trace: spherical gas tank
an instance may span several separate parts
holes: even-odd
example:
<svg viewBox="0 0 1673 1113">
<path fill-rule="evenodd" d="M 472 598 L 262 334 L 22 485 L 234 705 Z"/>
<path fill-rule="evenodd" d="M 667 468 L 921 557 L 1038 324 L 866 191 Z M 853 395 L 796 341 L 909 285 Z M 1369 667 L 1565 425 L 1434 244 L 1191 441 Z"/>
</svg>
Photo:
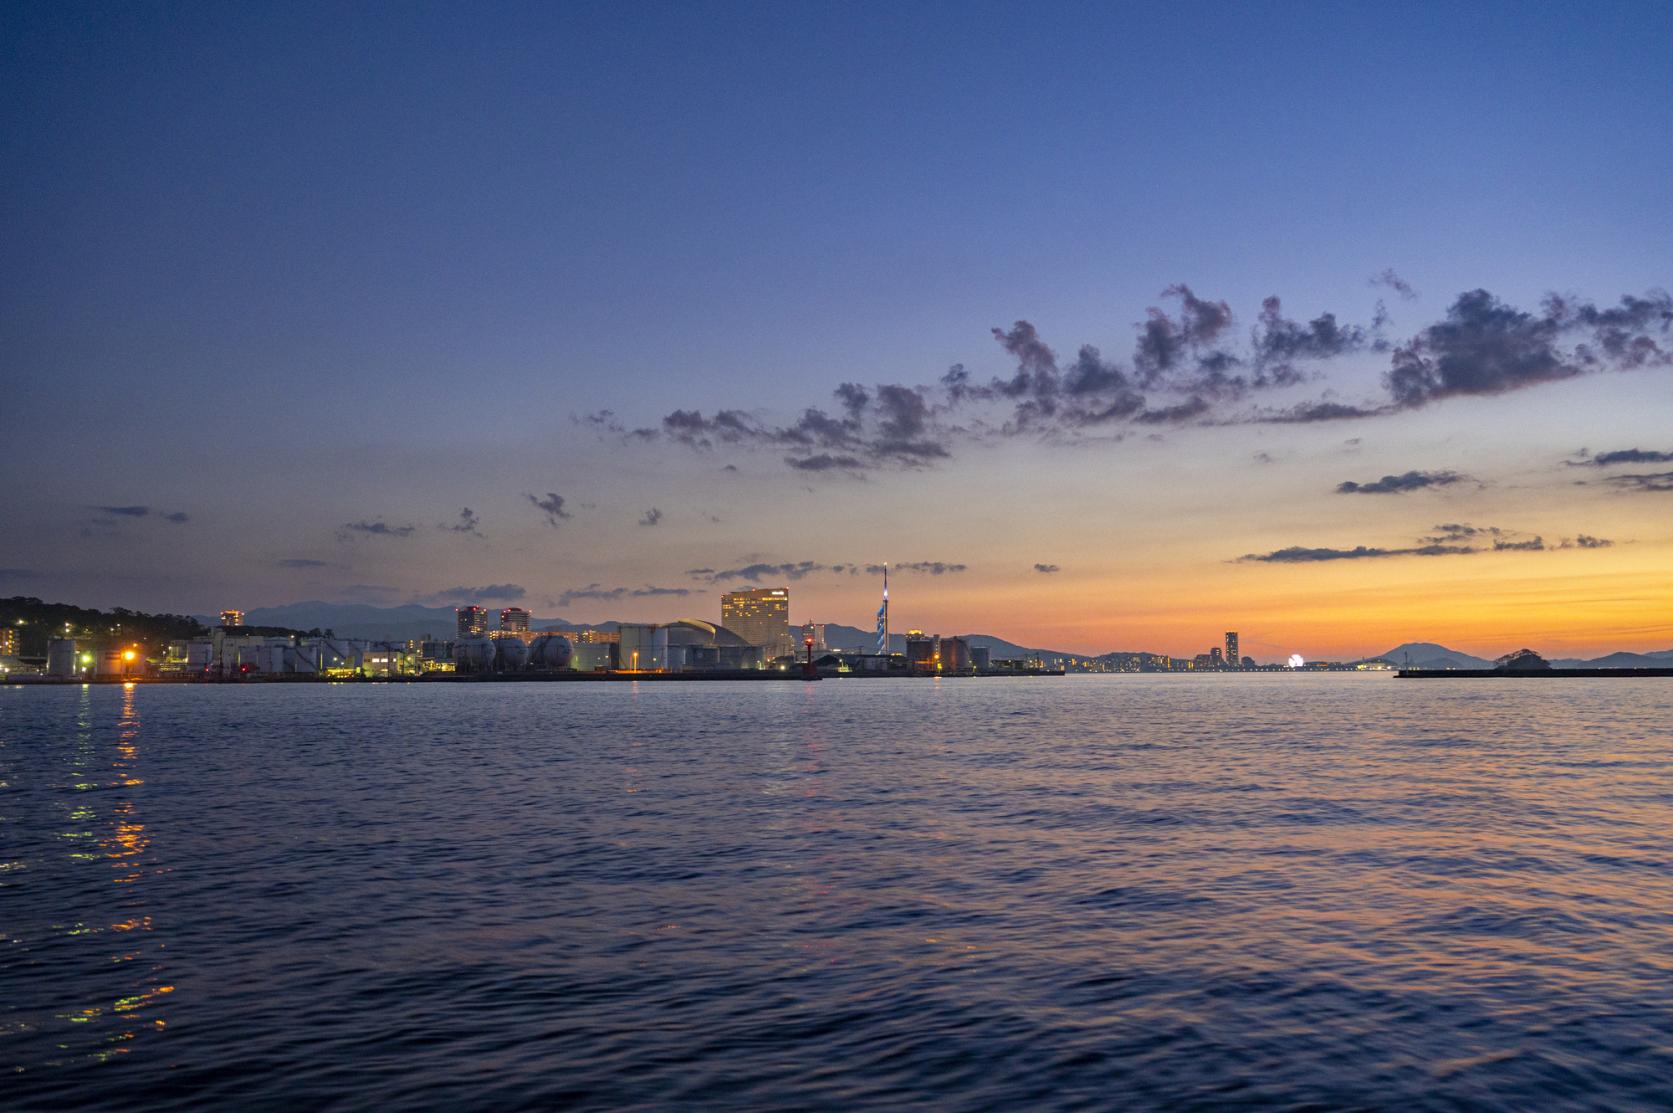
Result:
<svg viewBox="0 0 1673 1113">
<path fill-rule="evenodd" d="M 538 639 L 534 647 L 534 663 L 539 667 L 557 670 L 569 668 L 573 653 L 573 647 L 567 638 L 561 635 L 551 634 Z"/>
<path fill-rule="evenodd" d="M 455 642 L 453 649 L 453 656 L 456 667 L 460 672 L 486 672 L 492 670 L 495 658 L 495 646 L 493 640 L 485 637 L 468 637 Z"/>
<path fill-rule="evenodd" d="M 523 669 L 528 664 L 529 658 L 528 645 L 522 638 L 511 636 L 496 639 L 499 655 L 501 671 L 515 671 Z"/>
</svg>

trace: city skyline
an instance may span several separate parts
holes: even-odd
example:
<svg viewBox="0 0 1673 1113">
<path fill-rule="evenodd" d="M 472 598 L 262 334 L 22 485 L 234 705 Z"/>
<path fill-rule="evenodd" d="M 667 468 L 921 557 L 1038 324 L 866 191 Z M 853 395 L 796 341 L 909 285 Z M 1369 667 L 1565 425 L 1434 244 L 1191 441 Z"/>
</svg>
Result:
<svg viewBox="0 0 1673 1113">
<path fill-rule="evenodd" d="M 803 620 L 869 626 L 887 559 L 902 629 L 990 631 L 1022 644 L 1093 654 L 1124 647 L 1191 654 L 1229 626 L 1254 658 L 1341 657 L 1427 637 L 1490 657 L 1524 644 L 1566 656 L 1673 646 L 1673 274 L 1661 245 L 1673 241 L 1669 10 L 1621 4 L 1568 11 L 1312 11 L 1306 21 L 1225 10 L 1184 44 L 1165 5 L 1031 16 L 1014 9 L 724 9 L 648 20 L 610 11 L 415 12 L 399 25 L 333 7 L 179 12 L 164 25 L 133 11 L 22 4 L 3 12 L 8 150 L 1 427 L 11 481 L 0 488 L 0 595 L 206 614 L 307 600 L 513 607 L 581 623 L 717 613 L 725 592 L 790 584 Z"/>
</svg>

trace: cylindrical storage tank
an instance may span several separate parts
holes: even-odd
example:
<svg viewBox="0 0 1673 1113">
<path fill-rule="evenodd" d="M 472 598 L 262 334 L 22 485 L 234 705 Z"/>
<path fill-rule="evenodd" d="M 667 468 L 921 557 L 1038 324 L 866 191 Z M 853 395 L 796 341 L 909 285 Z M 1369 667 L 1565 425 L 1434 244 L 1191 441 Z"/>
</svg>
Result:
<svg viewBox="0 0 1673 1113">
<path fill-rule="evenodd" d="M 191 672 L 202 673 L 211 669 L 213 662 L 213 642 L 208 639 L 195 639 L 188 642 L 186 649 L 187 670 Z"/>
<path fill-rule="evenodd" d="M 495 639 L 499 653 L 499 666 L 502 671 L 519 671 L 527 666 L 529 659 L 528 646 L 521 637 L 505 636 Z"/>
<path fill-rule="evenodd" d="M 75 676 L 77 659 L 77 643 L 72 639 L 52 639 L 49 643 L 47 661 L 47 675 L 52 677 L 69 678 Z"/>
<path fill-rule="evenodd" d="M 531 650 L 531 662 L 536 667 L 551 670 L 562 670 L 569 668 L 573 655 L 573 647 L 567 638 L 556 634 L 548 634 L 537 638 Z"/>
<path fill-rule="evenodd" d="M 572 650 L 571 665 L 579 671 L 597 671 L 618 667 L 616 652 L 617 643 L 584 643 Z"/>
<path fill-rule="evenodd" d="M 665 656 L 661 667 L 672 672 L 681 672 L 687 670 L 689 644 L 669 644 L 664 651 Z"/>
<path fill-rule="evenodd" d="M 648 624 L 623 624 L 620 628 L 619 665 L 620 669 L 643 671 L 664 669 L 666 665 L 668 646 L 668 633 L 666 628 Z"/>
</svg>

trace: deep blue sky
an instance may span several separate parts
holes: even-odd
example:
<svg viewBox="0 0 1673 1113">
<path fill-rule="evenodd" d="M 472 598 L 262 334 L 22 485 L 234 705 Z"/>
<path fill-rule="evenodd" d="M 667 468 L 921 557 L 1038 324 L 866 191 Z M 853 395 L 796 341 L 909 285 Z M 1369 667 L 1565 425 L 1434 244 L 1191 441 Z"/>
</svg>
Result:
<svg viewBox="0 0 1673 1113">
<path fill-rule="evenodd" d="M 1391 266 L 1426 295 L 1389 308 L 1408 331 L 1437 317 L 1456 293 L 1479 286 L 1528 309 L 1552 289 L 1608 301 L 1673 281 L 1673 6 L 1663 4 L 815 5 L 10 5 L 0 15 L 1 354 L 10 523 L 0 563 L 37 575 L 27 587 L 208 608 L 158 568 L 103 594 L 113 560 L 62 507 L 136 503 L 191 511 L 202 547 L 233 546 L 250 567 L 305 527 L 328 533 L 344 519 L 403 513 L 413 484 L 436 489 L 437 516 L 531 491 L 633 503 L 696 497 L 685 489 L 637 492 L 617 454 L 582 440 L 570 416 L 608 407 L 636 426 L 680 407 L 758 406 L 790 415 L 845 380 L 926 382 L 957 361 L 987 376 L 1008 366 L 986 330 L 1027 316 L 1063 351 L 1087 340 L 1124 355 L 1145 309 L 1176 280 L 1231 303 L 1246 322 L 1270 292 L 1306 316 L 1328 308 L 1364 321 L 1378 295 L 1366 278 Z M 216 584 L 262 598 L 290 597 L 312 586 L 250 574 Z M 634 573 L 647 581 L 711 560 L 670 549 Z M 738 551 L 785 551 L 800 524 L 783 520 L 780 536 L 737 539 Z M 481 567 L 432 575 L 430 585 L 534 574 Z M 650 475 L 690 471 L 689 460 L 660 446 Z M 51 578 L 74 544 L 76 575 Z M 417 578 L 381 586 L 417 594 Z"/>
</svg>

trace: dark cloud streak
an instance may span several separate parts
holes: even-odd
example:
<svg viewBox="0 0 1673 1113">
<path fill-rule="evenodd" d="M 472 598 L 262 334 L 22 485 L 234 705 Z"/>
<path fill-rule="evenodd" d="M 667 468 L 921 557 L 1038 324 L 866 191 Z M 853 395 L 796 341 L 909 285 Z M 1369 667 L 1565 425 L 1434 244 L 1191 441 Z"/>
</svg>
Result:
<svg viewBox="0 0 1673 1113">
<path fill-rule="evenodd" d="M 547 524 L 554 528 L 559 528 L 561 521 L 573 517 L 565 508 L 565 498 L 553 492 L 547 492 L 543 497 L 530 493 L 525 495 L 528 501 L 544 514 Z"/>
<path fill-rule="evenodd" d="M 1367 483 L 1344 481 L 1335 488 L 1336 493 L 1372 495 L 1401 494 L 1432 487 L 1448 486 L 1465 481 L 1468 477 L 1450 470 L 1433 472 L 1414 470 L 1398 475 L 1384 475 L 1381 479 Z"/>
<path fill-rule="evenodd" d="M 392 526 L 381 520 L 364 520 L 358 522 L 346 523 L 339 530 L 339 537 L 347 539 L 355 535 L 401 538 L 409 538 L 415 533 L 417 527 L 409 525 Z"/>
</svg>

